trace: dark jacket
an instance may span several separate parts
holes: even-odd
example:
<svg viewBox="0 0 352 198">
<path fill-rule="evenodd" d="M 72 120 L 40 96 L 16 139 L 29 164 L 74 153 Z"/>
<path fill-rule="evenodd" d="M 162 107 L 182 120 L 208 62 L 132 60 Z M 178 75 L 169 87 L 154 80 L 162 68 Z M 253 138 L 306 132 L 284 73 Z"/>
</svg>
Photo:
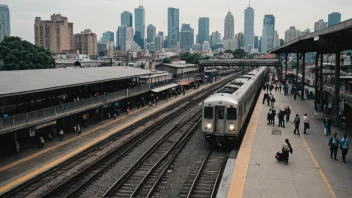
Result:
<svg viewBox="0 0 352 198">
<path fill-rule="evenodd" d="M 337 137 L 336 136 L 336 141 L 337 141 L 334 145 L 333 142 L 333 137 L 331 137 L 328 144 L 330 146 L 330 150 L 335 148 L 335 149 L 339 147 L 339 141 Z"/>
</svg>

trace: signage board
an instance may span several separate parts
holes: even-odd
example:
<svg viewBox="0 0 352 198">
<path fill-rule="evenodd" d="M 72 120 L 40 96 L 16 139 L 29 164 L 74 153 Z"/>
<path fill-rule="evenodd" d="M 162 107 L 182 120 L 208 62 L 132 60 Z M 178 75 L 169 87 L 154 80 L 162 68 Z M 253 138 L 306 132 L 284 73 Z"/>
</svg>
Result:
<svg viewBox="0 0 352 198">
<path fill-rule="evenodd" d="M 36 136 L 35 135 L 35 127 L 31 127 L 33 128 L 30 128 L 29 132 L 29 136 L 32 137 Z"/>
<path fill-rule="evenodd" d="M 39 125 L 34 128 L 37 130 L 38 130 L 38 129 L 46 127 L 51 125 L 55 125 L 56 124 L 56 120 L 54 121 L 53 121 Z"/>
</svg>

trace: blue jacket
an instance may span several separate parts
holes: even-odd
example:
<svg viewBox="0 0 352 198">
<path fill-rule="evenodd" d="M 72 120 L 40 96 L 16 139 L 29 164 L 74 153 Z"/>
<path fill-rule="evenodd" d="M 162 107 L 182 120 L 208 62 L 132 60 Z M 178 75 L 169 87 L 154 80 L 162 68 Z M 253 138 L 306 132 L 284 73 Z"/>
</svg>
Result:
<svg viewBox="0 0 352 198">
<path fill-rule="evenodd" d="M 340 140 L 340 147 L 343 149 L 349 149 L 349 140 L 347 137 L 346 139 L 344 138 Z"/>
</svg>

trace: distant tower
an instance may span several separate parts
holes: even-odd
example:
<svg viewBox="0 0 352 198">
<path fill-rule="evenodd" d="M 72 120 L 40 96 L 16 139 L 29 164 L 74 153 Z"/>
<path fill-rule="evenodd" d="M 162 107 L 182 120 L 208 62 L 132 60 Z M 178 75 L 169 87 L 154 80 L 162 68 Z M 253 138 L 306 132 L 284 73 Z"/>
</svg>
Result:
<svg viewBox="0 0 352 198">
<path fill-rule="evenodd" d="M 253 49 L 254 45 L 254 9 L 250 7 L 250 0 L 249 2 L 249 7 L 245 10 L 244 27 L 244 49 L 248 52 L 249 52 Z"/>
<path fill-rule="evenodd" d="M 232 39 L 230 40 L 234 39 L 234 17 L 230 11 L 229 11 L 226 16 L 225 18 L 224 39 L 225 40 Z"/>
</svg>

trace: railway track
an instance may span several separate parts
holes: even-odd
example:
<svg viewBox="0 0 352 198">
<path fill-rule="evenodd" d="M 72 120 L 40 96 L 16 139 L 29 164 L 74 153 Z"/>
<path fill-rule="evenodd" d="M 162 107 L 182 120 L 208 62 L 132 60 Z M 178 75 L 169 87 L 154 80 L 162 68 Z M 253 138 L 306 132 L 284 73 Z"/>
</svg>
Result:
<svg viewBox="0 0 352 198">
<path fill-rule="evenodd" d="M 211 148 L 208 153 L 203 159 L 199 159 L 197 163 L 201 165 L 196 169 L 192 170 L 192 172 L 183 186 L 180 193 L 180 197 L 193 198 L 191 197 L 202 198 L 212 198 L 216 196 L 217 189 L 220 182 L 221 176 L 227 160 L 228 158 L 228 153 L 223 151 L 217 151 Z"/>
<path fill-rule="evenodd" d="M 192 133 L 200 122 L 201 120 L 201 108 L 197 108 L 199 109 L 182 118 L 178 124 L 166 134 L 162 137 L 140 157 L 138 161 L 122 176 L 103 194 L 103 197 L 150 197 L 152 194 L 155 187 L 169 165 L 176 157 L 186 143 Z"/>
<path fill-rule="evenodd" d="M 234 77 L 226 80 L 218 85 L 208 89 L 208 91 L 197 94 L 196 97 L 186 98 L 172 105 L 168 108 L 166 108 L 150 117 L 139 122 L 134 125 L 130 126 L 104 141 L 103 141 L 73 158 L 42 174 L 3 195 L 5 197 L 25 197 L 38 189 L 44 184 L 62 175 L 79 164 L 90 158 L 95 156 L 100 151 L 121 137 L 129 133 L 149 121 L 158 116 L 163 117 L 167 112 L 169 114 L 145 130 L 143 131 L 149 131 L 150 133 L 147 132 L 143 135 L 138 134 L 128 140 L 120 146 L 105 155 L 100 157 L 97 161 L 89 165 L 78 173 L 72 176 L 66 181 L 53 187 L 49 190 L 39 196 L 42 197 L 53 197 L 58 195 L 64 191 L 70 191 L 63 197 L 68 197 L 73 196 L 88 183 L 94 180 L 106 171 L 108 167 L 114 164 L 118 159 L 122 158 L 128 154 L 127 150 L 130 150 L 139 143 L 154 130 L 166 123 L 177 114 L 183 112 L 196 103 L 198 103 L 210 93 L 221 86 L 241 74 L 234 74 Z M 182 107 L 172 112 L 172 109 L 183 103 L 187 103 Z"/>
</svg>

